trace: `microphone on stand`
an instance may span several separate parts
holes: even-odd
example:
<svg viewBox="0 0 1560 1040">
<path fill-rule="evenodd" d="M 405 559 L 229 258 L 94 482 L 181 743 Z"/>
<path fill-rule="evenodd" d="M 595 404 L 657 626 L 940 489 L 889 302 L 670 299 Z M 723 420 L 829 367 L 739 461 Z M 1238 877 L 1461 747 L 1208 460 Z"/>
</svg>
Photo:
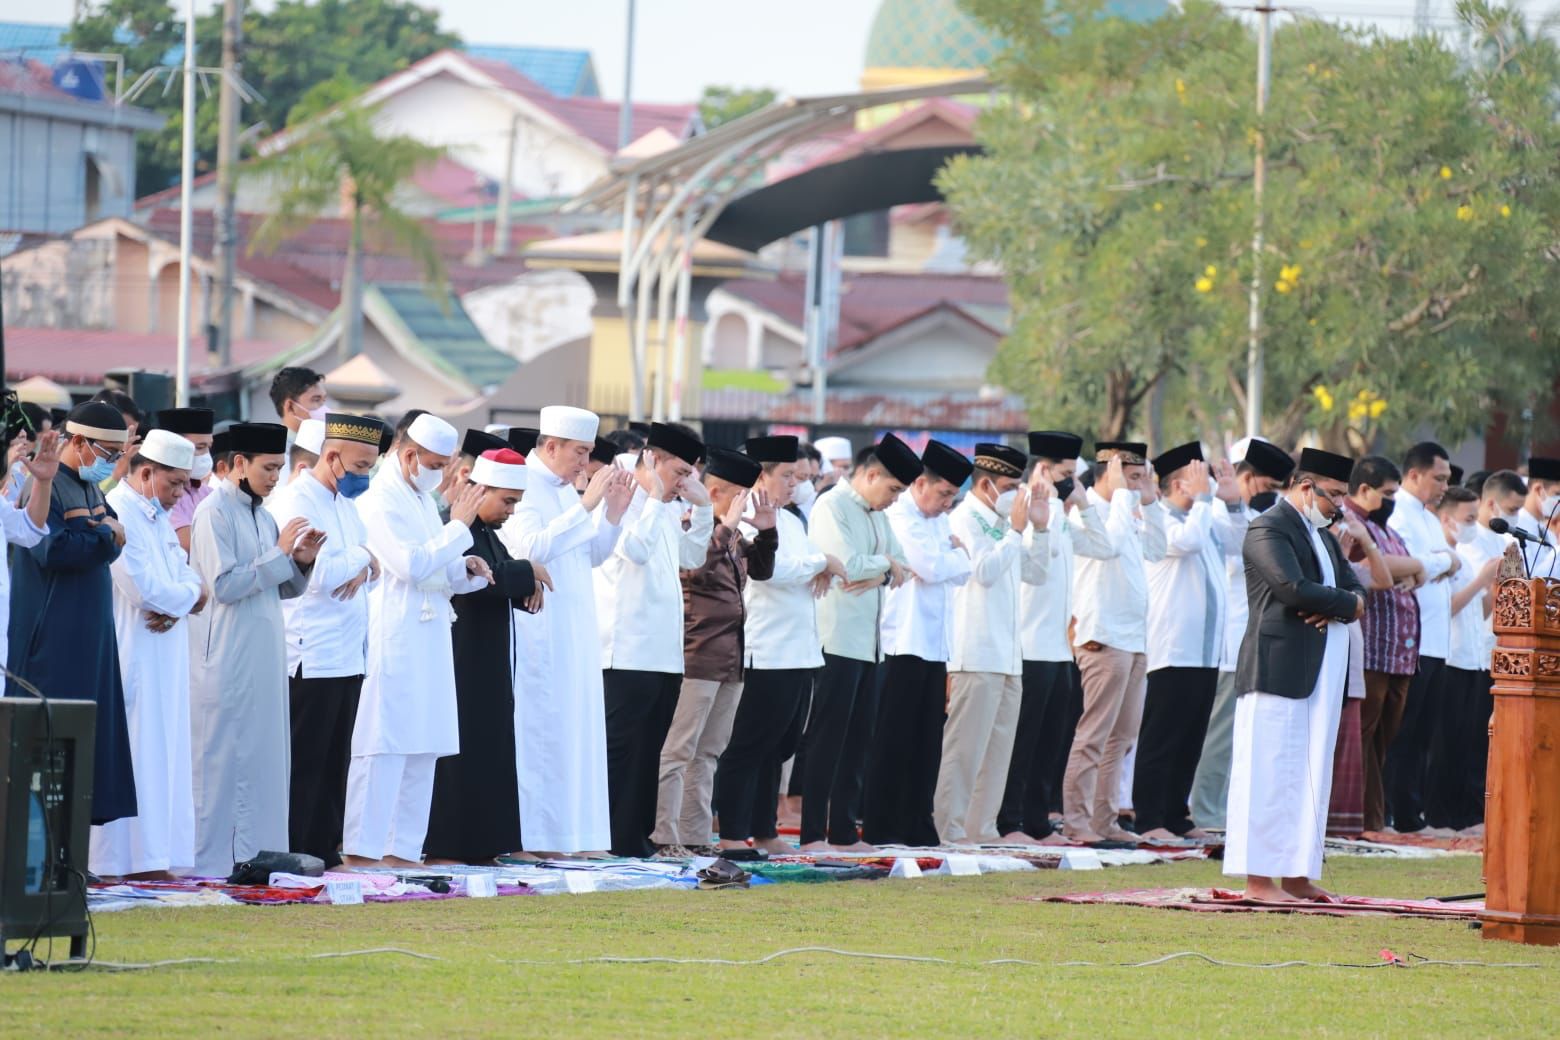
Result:
<svg viewBox="0 0 1560 1040">
<path fill-rule="evenodd" d="M 1537 546 L 1551 547 L 1552 543 L 1543 534 L 1531 535 L 1519 528 L 1513 526 L 1507 521 L 1501 518 L 1493 518 L 1489 524 L 1489 529 L 1496 534 L 1508 534 L 1519 541 L 1525 543 L 1531 543 Z"/>
</svg>

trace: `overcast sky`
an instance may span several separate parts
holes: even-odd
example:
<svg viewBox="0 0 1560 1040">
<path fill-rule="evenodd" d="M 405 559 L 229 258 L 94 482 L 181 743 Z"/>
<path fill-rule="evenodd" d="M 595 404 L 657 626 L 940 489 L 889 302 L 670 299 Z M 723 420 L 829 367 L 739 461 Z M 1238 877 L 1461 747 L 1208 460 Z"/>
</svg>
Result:
<svg viewBox="0 0 1560 1040">
<path fill-rule="evenodd" d="M 640 100 L 679 101 L 695 99 L 707 84 L 773 86 L 792 96 L 853 90 L 858 84 L 866 41 L 877 0 L 638 0 L 635 93 Z M 423 0 L 443 13 L 444 24 L 472 43 L 545 45 L 588 49 L 593 53 L 602 89 L 607 96 L 618 96 L 622 88 L 627 0 Z M 1296 0 L 1295 6 L 1331 18 L 1373 21 L 1399 31 L 1410 25 L 1416 0 Z M 73 0 L 0 0 L 0 21 L 69 21 Z M 1442 27 L 1451 21 L 1454 0 L 1431 0 L 1432 20 Z M 1524 0 L 1529 11 L 1554 10 L 1559 0 Z M 205 0 L 196 0 L 200 11 L 211 5 Z"/>
</svg>

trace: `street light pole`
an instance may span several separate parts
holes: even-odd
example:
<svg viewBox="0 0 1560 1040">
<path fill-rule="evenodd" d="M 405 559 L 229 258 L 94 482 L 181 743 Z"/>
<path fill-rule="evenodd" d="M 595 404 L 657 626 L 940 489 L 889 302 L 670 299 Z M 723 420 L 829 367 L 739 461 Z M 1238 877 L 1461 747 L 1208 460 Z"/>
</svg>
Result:
<svg viewBox="0 0 1560 1040">
<path fill-rule="evenodd" d="M 1246 435 L 1253 437 L 1261 435 L 1264 374 L 1261 297 L 1264 238 L 1265 136 L 1264 122 L 1271 77 L 1271 19 L 1274 7 L 1257 7 L 1260 18 L 1258 41 L 1255 150 L 1253 184 L 1254 214 L 1252 248 L 1252 272 L 1249 301 L 1249 330 L 1246 391 Z"/>
<path fill-rule="evenodd" d="M 181 170 L 179 306 L 177 329 L 176 404 L 182 408 L 189 405 L 189 379 L 192 211 L 192 182 L 194 177 L 195 127 L 195 23 L 194 0 L 185 0 L 185 36 L 183 62 L 183 114 Z"/>
</svg>

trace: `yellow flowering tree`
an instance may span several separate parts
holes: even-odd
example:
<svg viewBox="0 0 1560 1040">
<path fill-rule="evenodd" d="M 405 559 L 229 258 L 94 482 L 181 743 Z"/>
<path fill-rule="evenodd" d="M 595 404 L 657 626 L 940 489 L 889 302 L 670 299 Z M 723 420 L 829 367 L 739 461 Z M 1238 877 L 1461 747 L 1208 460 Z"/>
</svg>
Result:
<svg viewBox="0 0 1560 1040">
<path fill-rule="evenodd" d="M 1467 0 L 1458 6 L 1468 38 L 1456 48 L 1432 36 L 1392 39 L 1305 19 L 1283 27 L 1274 48 L 1273 92 L 1265 130 L 1268 165 L 1262 287 L 1267 374 L 1264 433 L 1287 443 L 1310 427 L 1336 448 L 1373 444 L 1429 423 L 1447 439 L 1483 427 L 1492 410 L 1553 386 L 1560 361 L 1560 54 L 1551 38 L 1522 34 L 1520 15 Z M 953 161 L 940 178 L 973 255 L 999 262 L 1012 288 L 1014 327 L 994 366 L 993 379 L 1028 395 L 1037 419 L 1113 436 L 1148 430 L 1151 401 L 1167 441 L 1197 435 L 1215 442 L 1240 430 L 1245 394 L 1248 291 L 1251 279 L 1254 37 L 1250 28 L 1207 0 L 1192 0 L 1150 22 L 1123 21 L 1104 0 L 964 0 L 1008 44 L 992 70 L 1004 94 L 979 123 L 985 153 Z"/>
</svg>

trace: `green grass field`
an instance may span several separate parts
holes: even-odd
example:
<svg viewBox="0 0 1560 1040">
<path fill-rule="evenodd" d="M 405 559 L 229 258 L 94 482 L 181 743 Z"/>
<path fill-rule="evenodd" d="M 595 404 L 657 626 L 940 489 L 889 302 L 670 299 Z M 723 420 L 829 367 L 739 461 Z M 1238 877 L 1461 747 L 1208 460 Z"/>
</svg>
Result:
<svg viewBox="0 0 1560 1040">
<path fill-rule="evenodd" d="M 808 1037 L 1160 1037 L 1556 1036 L 1560 950 L 1486 942 L 1462 923 L 1400 919 L 1330 919 L 1044 904 L 1029 897 L 1064 891 L 1218 884 L 1218 864 L 1196 863 L 1077 873 L 1051 871 L 981 877 L 777 886 L 726 892 L 669 891 L 352 907 L 259 907 L 128 911 L 98 917 L 98 958 L 126 963 L 186 957 L 233 958 L 235 963 L 190 965 L 143 972 L 0 977 L 0 1035 L 210 1037 L 765 1036 Z M 1423 861 L 1331 859 L 1324 884 L 1344 893 L 1419 898 L 1481 889 L 1477 857 Z M 1374 963 L 1382 948 L 1438 959 L 1541 963 L 1538 969 L 1463 967 L 1250 969 L 1182 961 L 1148 968 L 1048 966 L 1067 960 L 1125 963 L 1189 949 L 1227 960 Z M 962 962 L 954 966 L 799 955 L 760 966 L 566 965 L 558 961 L 604 955 L 750 958 L 797 945 L 941 957 Z M 437 962 L 392 955 L 310 960 L 309 954 L 393 945 L 442 958 Z M 1046 967 L 971 965 L 1002 956 L 1045 962 Z"/>
</svg>

